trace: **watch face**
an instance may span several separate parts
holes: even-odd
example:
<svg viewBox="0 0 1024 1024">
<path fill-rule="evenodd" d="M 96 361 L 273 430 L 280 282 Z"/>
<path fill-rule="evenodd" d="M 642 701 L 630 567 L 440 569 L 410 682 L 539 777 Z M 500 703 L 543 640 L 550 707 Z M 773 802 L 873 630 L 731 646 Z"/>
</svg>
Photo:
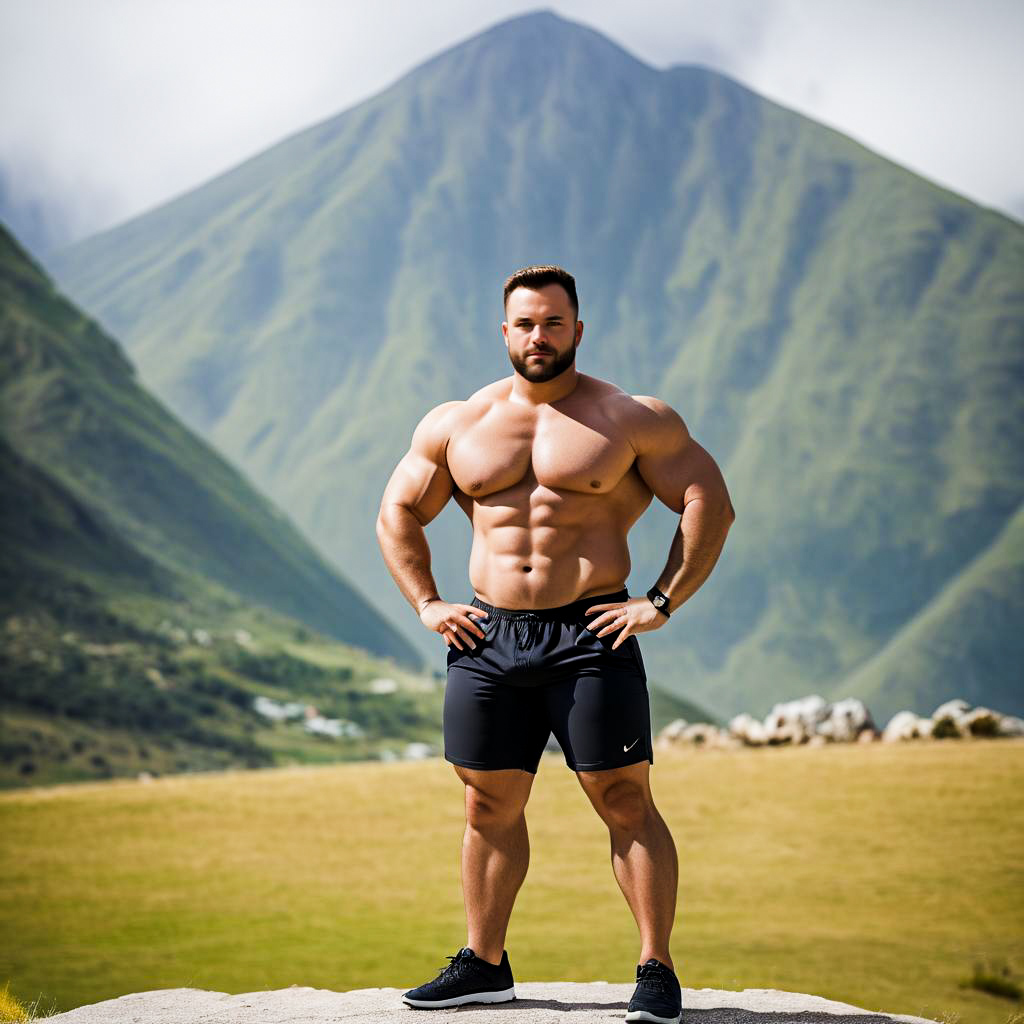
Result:
<svg viewBox="0 0 1024 1024">
<path fill-rule="evenodd" d="M 659 608 L 663 606 L 666 602 L 666 598 L 660 595 L 657 595 L 652 599 L 655 606 Z"/>
</svg>

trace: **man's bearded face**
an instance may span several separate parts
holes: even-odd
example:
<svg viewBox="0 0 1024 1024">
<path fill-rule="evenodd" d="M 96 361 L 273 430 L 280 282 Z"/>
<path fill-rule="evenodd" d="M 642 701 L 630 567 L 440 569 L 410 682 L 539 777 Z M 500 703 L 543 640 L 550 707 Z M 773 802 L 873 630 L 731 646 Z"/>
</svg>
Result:
<svg viewBox="0 0 1024 1024">
<path fill-rule="evenodd" d="M 517 288 L 510 294 L 506 309 L 507 321 L 502 325 L 511 363 L 517 374 L 531 383 L 542 383 L 552 380 L 573 366 L 582 326 L 564 288 L 557 283 L 536 290 L 524 287 Z"/>
</svg>

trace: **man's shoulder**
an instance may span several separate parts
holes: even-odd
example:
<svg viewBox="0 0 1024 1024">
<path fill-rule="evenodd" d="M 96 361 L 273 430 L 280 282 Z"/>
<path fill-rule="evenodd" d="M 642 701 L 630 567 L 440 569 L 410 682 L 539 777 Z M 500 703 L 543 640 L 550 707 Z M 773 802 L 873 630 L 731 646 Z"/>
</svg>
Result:
<svg viewBox="0 0 1024 1024">
<path fill-rule="evenodd" d="M 687 443 L 689 434 L 682 417 L 665 401 L 655 396 L 630 394 L 614 384 L 597 378 L 588 378 L 589 396 L 599 403 L 602 411 L 616 426 L 638 454 L 652 450 L 663 450 L 667 448 L 676 448 Z"/>
<path fill-rule="evenodd" d="M 466 399 L 447 401 L 436 406 L 427 413 L 421 421 L 419 429 L 435 433 L 448 434 L 482 417 L 494 403 L 507 397 L 511 382 L 504 380 L 499 380 L 476 391 Z"/>
<path fill-rule="evenodd" d="M 605 380 L 587 375 L 582 375 L 590 396 L 600 401 L 602 408 L 612 415 L 638 421 L 643 424 L 649 424 L 657 420 L 679 420 L 679 415 L 669 404 L 657 397 L 648 395 L 632 395 L 613 383 Z"/>
<path fill-rule="evenodd" d="M 464 404 L 474 411 L 485 410 L 496 402 L 507 399 L 512 389 L 512 375 L 487 384 L 471 394 Z"/>
</svg>

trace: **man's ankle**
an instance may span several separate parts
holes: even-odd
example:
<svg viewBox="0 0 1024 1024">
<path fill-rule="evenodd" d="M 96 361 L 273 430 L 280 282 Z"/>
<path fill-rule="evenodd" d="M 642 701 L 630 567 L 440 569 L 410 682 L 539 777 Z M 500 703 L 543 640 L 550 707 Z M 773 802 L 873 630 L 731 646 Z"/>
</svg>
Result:
<svg viewBox="0 0 1024 1024">
<path fill-rule="evenodd" d="M 499 966 L 503 958 L 504 949 L 498 951 L 495 955 L 493 950 L 486 947 L 477 948 L 471 945 L 469 947 L 477 958 L 494 966 Z"/>
<path fill-rule="evenodd" d="M 642 954 L 638 965 L 642 965 L 651 959 L 655 959 L 675 973 L 674 964 L 669 954 L 651 953 Z"/>
</svg>

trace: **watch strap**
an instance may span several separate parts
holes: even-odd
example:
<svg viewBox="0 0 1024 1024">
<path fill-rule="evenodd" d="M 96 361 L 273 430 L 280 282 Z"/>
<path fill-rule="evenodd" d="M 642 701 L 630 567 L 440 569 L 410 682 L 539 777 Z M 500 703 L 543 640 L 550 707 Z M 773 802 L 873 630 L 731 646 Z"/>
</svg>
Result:
<svg viewBox="0 0 1024 1024">
<path fill-rule="evenodd" d="M 668 608 L 668 597 L 656 587 L 652 587 L 646 595 L 658 611 L 662 613 L 666 618 L 670 618 L 670 612 Z"/>
</svg>

